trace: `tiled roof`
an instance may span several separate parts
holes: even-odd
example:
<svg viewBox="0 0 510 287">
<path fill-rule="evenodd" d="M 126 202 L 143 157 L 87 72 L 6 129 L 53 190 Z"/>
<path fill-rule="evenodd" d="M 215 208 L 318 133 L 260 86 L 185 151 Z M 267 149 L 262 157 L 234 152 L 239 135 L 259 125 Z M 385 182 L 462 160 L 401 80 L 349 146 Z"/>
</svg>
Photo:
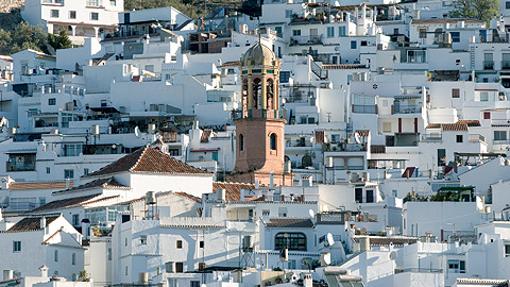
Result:
<svg viewBox="0 0 510 287">
<path fill-rule="evenodd" d="M 61 190 L 54 193 L 70 192 L 73 192 L 81 190 L 96 188 L 115 189 L 126 189 L 130 188 L 117 182 L 112 176 L 108 178 L 94 180 L 85 184 L 66 190 Z"/>
<path fill-rule="evenodd" d="M 456 123 L 462 123 L 467 124 L 468 127 L 480 127 L 481 125 L 479 120 L 460 120 Z"/>
<path fill-rule="evenodd" d="M 201 202 L 201 198 L 194 196 L 185 192 L 175 192 L 175 194 L 185 198 L 188 199 L 189 199 L 198 203 Z"/>
<path fill-rule="evenodd" d="M 299 228 L 306 228 L 313 227 L 313 222 L 309 219 L 288 218 L 273 218 L 267 223 L 267 227 L 278 227 Z"/>
<path fill-rule="evenodd" d="M 457 284 L 468 285 L 479 286 L 481 285 L 485 286 L 500 287 L 506 287 L 510 286 L 510 280 L 492 279 L 471 278 L 457 278 L 456 280 Z"/>
<path fill-rule="evenodd" d="M 18 222 L 13 226 L 9 229 L 8 228 L 7 232 L 25 232 L 37 230 L 41 229 L 41 221 L 42 217 L 26 217 Z M 46 218 L 46 226 L 47 226 L 56 219 L 59 217 L 57 216 L 49 216 L 47 217 Z"/>
<path fill-rule="evenodd" d="M 66 186 L 66 182 L 13 182 L 8 185 L 8 189 L 11 190 L 37 190 L 60 189 L 64 189 L 68 186 Z M 73 185 L 73 181 L 69 182 L 69 186 L 72 187 Z"/>
<path fill-rule="evenodd" d="M 444 131 L 468 131 L 468 126 L 466 123 L 462 123 L 456 122 L 458 123 L 448 124 L 441 124 L 441 129 Z"/>
<path fill-rule="evenodd" d="M 226 182 L 213 182 L 213 192 L 215 192 L 219 190 L 220 189 L 225 189 L 226 193 L 226 201 L 232 202 L 233 201 L 239 201 L 241 197 L 240 198 L 241 191 L 242 189 L 251 190 L 255 189 L 255 185 L 253 184 L 244 183 Z"/>
<path fill-rule="evenodd" d="M 147 146 L 127 155 L 108 165 L 88 175 L 90 176 L 94 176 L 110 174 L 129 171 L 130 172 L 170 173 L 179 174 L 209 174 L 208 172 L 198 168 L 196 168 L 178 160 L 152 147 Z"/>
<path fill-rule="evenodd" d="M 113 196 L 105 197 L 101 197 L 97 194 L 93 194 L 95 195 L 91 195 L 66 199 L 53 201 L 48 203 L 33 210 L 32 212 L 40 212 L 58 209 L 65 208 L 87 204 L 96 202 L 110 199 L 119 197 L 117 195 Z"/>
</svg>

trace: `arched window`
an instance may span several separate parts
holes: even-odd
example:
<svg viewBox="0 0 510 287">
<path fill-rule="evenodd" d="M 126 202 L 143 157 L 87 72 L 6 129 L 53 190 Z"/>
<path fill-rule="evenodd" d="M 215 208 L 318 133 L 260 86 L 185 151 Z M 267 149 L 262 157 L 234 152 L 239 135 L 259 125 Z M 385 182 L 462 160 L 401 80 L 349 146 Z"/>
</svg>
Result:
<svg viewBox="0 0 510 287">
<path fill-rule="evenodd" d="M 273 150 L 277 150 L 277 138 L 276 134 L 272 133 L 270 136 L 270 149 Z"/>
<path fill-rule="evenodd" d="M 239 137 L 239 150 L 242 151 L 244 150 L 244 138 L 243 134 L 240 134 Z"/>
<path fill-rule="evenodd" d="M 288 250 L 301 251 L 307 251 L 307 240 L 305 234 L 296 232 L 280 232 L 275 235 L 275 250 L 281 250 L 287 248 Z"/>
<path fill-rule="evenodd" d="M 272 79 L 268 79 L 267 82 L 266 90 L 267 92 L 267 101 L 266 108 L 267 110 L 271 110 L 275 109 L 273 101 L 274 101 L 274 84 Z"/>
<path fill-rule="evenodd" d="M 253 80 L 253 106 L 255 109 L 259 109 L 259 103 L 261 95 L 261 89 L 262 85 L 261 84 L 261 80 L 258 78 L 257 78 Z"/>
</svg>

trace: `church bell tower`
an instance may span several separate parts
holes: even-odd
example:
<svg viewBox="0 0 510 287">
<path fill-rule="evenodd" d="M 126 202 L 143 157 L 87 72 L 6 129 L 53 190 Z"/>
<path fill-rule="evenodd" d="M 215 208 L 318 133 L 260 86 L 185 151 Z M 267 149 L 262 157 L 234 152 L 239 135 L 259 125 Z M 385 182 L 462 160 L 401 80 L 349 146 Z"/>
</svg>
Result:
<svg viewBox="0 0 510 287">
<path fill-rule="evenodd" d="M 242 103 L 242 110 L 235 120 L 237 145 L 236 154 L 236 162 L 234 176 L 237 181 L 265 184 L 273 183 L 279 185 L 289 185 L 292 181 L 291 175 L 285 173 L 284 165 L 285 161 L 284 138 L 284 131 L 285 121 L 280 110 L 279 93 L 279 82 L 280 62 L 269 48 L 262 44 L 260 41 L 248 49 L 241 59 Z"/>
</svg>

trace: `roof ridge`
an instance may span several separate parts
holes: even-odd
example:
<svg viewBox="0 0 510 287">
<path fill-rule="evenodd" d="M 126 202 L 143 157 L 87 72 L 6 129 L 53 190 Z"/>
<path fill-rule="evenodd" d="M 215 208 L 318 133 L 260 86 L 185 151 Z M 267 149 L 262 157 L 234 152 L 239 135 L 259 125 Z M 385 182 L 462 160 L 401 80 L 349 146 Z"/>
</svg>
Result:
<svg viewBox="0 0 510 287">
<path fill-rule="evenodd" d="M 141 160 L 144 156 L 149 147 L 149 145 L 146 145 L 143 149 L 135 164 L 129 169 L 130 172 L 134 172 L 132 171 L 135 170 L 138 165 L 139 164 Z"/>
</svg>

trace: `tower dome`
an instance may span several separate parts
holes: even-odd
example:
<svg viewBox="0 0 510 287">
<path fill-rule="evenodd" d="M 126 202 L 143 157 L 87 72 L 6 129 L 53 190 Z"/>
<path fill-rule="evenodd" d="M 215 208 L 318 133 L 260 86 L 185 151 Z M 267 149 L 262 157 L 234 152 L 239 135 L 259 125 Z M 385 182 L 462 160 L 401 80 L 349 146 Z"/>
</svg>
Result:
<svg viewBox="0 0 510 287">
<path fill-rule="evenodd" d="M 244 66 L 273 66 L 275 62 L 276 57 L 272 50 L 263 44 L 259 41 L 245 52 L 241 59 L 241 64 Z"/>
</svg>

